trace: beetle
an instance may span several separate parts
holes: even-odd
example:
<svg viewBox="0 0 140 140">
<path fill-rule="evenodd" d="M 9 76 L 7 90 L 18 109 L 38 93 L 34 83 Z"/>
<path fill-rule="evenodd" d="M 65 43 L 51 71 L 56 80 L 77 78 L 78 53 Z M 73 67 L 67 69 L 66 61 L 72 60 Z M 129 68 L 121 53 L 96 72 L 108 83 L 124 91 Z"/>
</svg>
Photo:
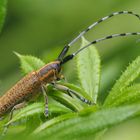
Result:
<svg viewBox="0 0 140 140">
<path fill-rule="evenodd" d="M 14 110 L 22 107 L 40 91 L 42 91 L 44 95 L 46 103 L 45 111 L 45 115 L 48 116 L 48 103 L 45 85 L 48 84 L 52 84 L 56 89 L 67 92 L 71 95 L 72 94 L 73 94 L 82 101 L 88 104 L 93 104 L 88 100 L 80 96 L 74 91 L 65 86 L 58 84 L 57 85 L 57 81 L 61 79 L 62 75 L 60 74 L 61 68 L 64 64 L 71 60 L 78 54 L 82 51 L 90 46 L 92 45 L 90 44 L 95 44 L 104 40 L 105 40 L 117 37 L 133 35 L 140 35 L 140 32 L 124 33 L 111 35 L 101 38 L 91 41 L 90 43 L 79 49 L 75 52 L 71 54 L 67 55 L 67 53 L 72 45 L 85 34 L 98 24 L 114 16 L 122 14 L 129 14 L 135 16 L 140 19 L 139 15 L 129 11 L 120 11 L 122 12 L 117 12 L 113 13 L 110 15 L 102 18 L 98 21 L 89 26 L 87 29 L 82 32 L 68 44 L 64 47 L 56 60 L 51 62 L 47 64 L 43 67 L 36 71 L 34 71 L 28 74 L 19 81 L 9 90 L 2 96 L 0 98 L 0 117 L 1 117 L 7 113 L 10 112 L 10 119 L 12 118 L 13 112 Z"/>
</svg>

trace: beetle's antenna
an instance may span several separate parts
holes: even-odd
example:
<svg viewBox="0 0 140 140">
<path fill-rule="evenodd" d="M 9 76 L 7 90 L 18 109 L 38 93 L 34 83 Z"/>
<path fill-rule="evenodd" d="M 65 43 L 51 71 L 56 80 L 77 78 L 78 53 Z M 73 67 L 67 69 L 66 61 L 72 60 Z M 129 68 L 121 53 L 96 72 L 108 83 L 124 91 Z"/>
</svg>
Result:
<svg viewBox="0 0 140 140">
<path fill-rule="evenodd" d="M 93 44 L 95 44 L 104 40 L 111 39 L 117 37 L 124 37 L 134 35 L 140 35 L 140 32 L 133 32 L 131 33 L 127 33 L 115 34 L 111 35 L 101 38 L 97 39 L 93 41 L 81 48 L 77 51 L 76 52 L 65 57 L 64 58 L 62 62 L 60 63 L 63 64 L 72 59 L 79 53 L 83 50 L 87 48 Z"/>
<path fill-rule="evenodd" d="M 79 39 L 85 34 L 89 31 L 94 27 L 100 23 L 114 16 L 122 14 L 128 14 L 138 17 L 140 20 L 140 16 L 139 15 L 134 13 L 130 11 L 121 11 L 119 12 L 115 12 L 111 14 L 108 16 L 106 16 L 102 18 L 96 22 L 95 22 L 91 25 L 85 30 L 83 31 L 75 38 L 68 44 L 67 44 L 61 52 L 59 56 L 58 55 L 58 60 L 60 60 L 61 61 L 64 57 L 68 51 L 71 46 Z"/>
</svg>

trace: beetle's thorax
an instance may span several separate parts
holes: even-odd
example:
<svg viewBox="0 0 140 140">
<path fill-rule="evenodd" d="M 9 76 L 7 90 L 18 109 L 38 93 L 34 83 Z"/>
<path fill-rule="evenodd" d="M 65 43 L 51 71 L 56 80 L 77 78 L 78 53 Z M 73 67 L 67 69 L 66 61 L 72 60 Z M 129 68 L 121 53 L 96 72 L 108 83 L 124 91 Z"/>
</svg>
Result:
<svg viewBox="0 0 140 140">
<path fill-rule="evenodd" d="M 60 78 L 59 72 L 61 71 L 60 61 L 54 61 L 50 63 L 49 63 L 37 71 L 38 74 L 41 82 L 48 83 L 50 83 Z"/>
</svg>

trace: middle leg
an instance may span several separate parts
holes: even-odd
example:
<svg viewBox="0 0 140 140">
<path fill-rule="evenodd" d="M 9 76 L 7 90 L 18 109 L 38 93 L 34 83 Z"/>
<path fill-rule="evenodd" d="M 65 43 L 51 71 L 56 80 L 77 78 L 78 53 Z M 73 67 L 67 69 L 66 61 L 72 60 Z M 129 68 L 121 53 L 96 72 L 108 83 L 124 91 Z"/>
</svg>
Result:
<svg viewBox="0 0 140 140">
<path fill-rule="evenodd" d="M 48 99 L 47 92 L 45 86 L 46 85 L 42 85 L 41 87 L 43 95 L 44 95 L 45 105 L 45 109 L 44 113 L 47 118 L 49 113 L 48 110 Z"/>
</svg>

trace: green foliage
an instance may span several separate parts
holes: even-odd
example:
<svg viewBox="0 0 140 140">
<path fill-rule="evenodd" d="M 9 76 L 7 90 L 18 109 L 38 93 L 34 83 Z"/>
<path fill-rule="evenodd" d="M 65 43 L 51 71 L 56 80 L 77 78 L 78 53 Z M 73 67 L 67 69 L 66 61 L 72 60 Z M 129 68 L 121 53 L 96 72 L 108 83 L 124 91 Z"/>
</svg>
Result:
<svg viewBox="0 0 140 140">
<path fill-rule="evenodd" d="M 43 113 L 43 108 L 44 110 L 43 105 L 42 103 L 35 103 L 33 104 L 28 106 L 24 108 L 11 119 L 6 125 L 7 125 L 14 122 L 24 118 L 26 117 L 33 116 L 33 115 Z"/>
<path fill-rule="evenodd" d="M 35 116 L 37 114 L 43 114 L 44 110 L 44 105 L 41 101 L 40 103 L 34 103 L 25 107 L 14 116 L 6 125 L 7 125 L 22 119 L 25 118 L 32 116 Z M 59 103 L 54 103 L 56 104 L 49 104 L 49 113 L 50 115 L 54 113 L 57 114 L 55 113 L 60 114 L 72 112 L 64 106 Z"/>
<path fill-rule="evenodd" d="M 123 121 L 131 118 L 136 115 L 139 115 L 137 114 L 140 110 L 140 104 L 136 105 L 130 105 L 122 107 L 107 109 L 100 110 L 96 112 L 92 112 L 89 114 L 84 116 L 80 116 L 80 115 L 68 120 L 64 121 L 63 122 L 45 130 L 37 134 L 41 137 L 39 138 L 44 138 L 46 137 L 53 140 L 56 139 L 61 139 L 65 140 L 69 139 L 69 140 L 73 139 L 80 140 L 82 139 L 83 140 L 92 138 L 94 135 L 105 128 L 108 128 L 119 123 Z M 85 114 L 87 114 L 85 108 Z"/>
<path fill-rule="evenodd" d="M 83 51 L 78 55 L 77 60 L 78 74 L 81 84 L 81 85 L 84 89 L 93 99 L 96 104 L 97 100 L 97 99 L 99 91 L 100 74 L 100 60 L 98 52 L 94 46 L 95 45 L 91 45 L 90 48 L 87 49 Z M 88 44 L 89 43 L 86 39 L 82 38 L 82 43 L 81 47 L 82 47 Z"/>
<path fill-rule="evenodd" d="M 109 95 L 106 100 L 105 102 L 105 106 L 112 104 L 114 101 L 115 103 L 115 100 L 119 98 L 117 97 L 121 95 L 119 94 L 123 94 L 123 90 L 131 84 L 135 79 L 139 77 L 140 73 L 140 57 L 137 57 L 135 61 L 133 61 L 133 63 L 129 65 L 125 71 L 121 76 L 119 80 L 117 81 L 116 82 L 109 94 Z"/>
<path fill-rule="evenodd" d="M 140 71 L 140 57 L 137 57 L 128 67 L 122 74 L 119 80 L 115 83 L 106 100 L 103 105 L 98 105 L 97 99 L 99 94 L 100 76 L 100 58 L 98 52 L 94 46 L 92 46 L 86 49 L 88 50 L 82 52 L 77 58 L 78 76 L 82 87 L 70 83 L 66 83 L 62 81 L 58 83 L 68 87 L 77 93 L 81 97 L 87 99 L 97 104 L 88 105 L 79 100 L 75 95 L 70 96 L 68 93 L 64 93 L 53 89 L 51 85 L 46 86 L 48 94 L 49 100 L 49 105 L 48 103 L 49 111 L 49 117 L 45 118 L 44 113 L 45 106 L 43 98 L 38 99 L 36 103 L 31 103 L 27 106 L 14 114 L 14 117 L 6 124 L 18 124 L 14 126 L 10 126 L 9 131 L 6 135 L 7 137 L 10 136 L 10 131 L 14 135 L 12 131 L 15 127 L 21 126 L 23 130 L 22 129 L 21 133 L 25 132 L 31 135 L 27 135 L 30 139 L 34 139 L 38 140 L 47 138 L 48 140 L 55 139 L 65 139 L 69 140 L 74 139 L 96 139 L 96 135 L 100 132 L 116 125 L 139 115 L 140 115 L 140 105 L 139 101 L 140 97 L 140 83 L 133 84 L 135 79 L 139 77 Z M 32 71 L 40 68 L 46 64 L 43 61 L 35 57 L 31 56 L 27 56 L 16 53 L 20 60 L 23 73 L 28 73 Z M 84 38 L 82 41 L 82 45 L 89 43 Z M 1 128 L 5 124 L 5 120 L 0 124 Z M 33 125 L 31 125 L 35 122 L 38 122 Z M 0 130 L 2 133 L 2 128 Z M 17 134 L 20 135 L 20 132 Z"/>
<path fill-rule="evenodd" d="M 4 20 L 6 14 L 6 10 L 7 0 L 0 0 L 0 33 L 1 31 L 3 26 Z"/>
<path fill-rule="evenodd" d="M 21 64 L 21 69 L 25 75 L 26 74 L 29 73 L 42 67 L 46 64 L 41 60 L 40 59 L 33 56 L 26 55 L 22 55 L 16 52 L 13 52 L 19 57 Z"/>
<path fill-rule="evenodd" d="M 51 126 L 59 122 L 61 122 L 65 120 L 68 120 L 69 118 L 73 118 L 77 116 L 76 114 L 72 113 L 66 113 L 68 114 L 61 115 L 52 119 L 47 121 L 37 128 L 33 133 L 33 134 L 37 134 L 44 130 L 49 128 Z"/>
<path fill-rule="evenodd" d="M 126 88 L 127 89 L 122 90 L 124 91 L 120 93 L 116 99 L 115 102 L 113 102 L 108 106 L 112 107 L 110 106 L 115 106 L 127 104 L 131 104 L 137 102 L 139 102 L 140 100 L 140 84 L 135 84 L 131 86 Z"/>
</svg>

